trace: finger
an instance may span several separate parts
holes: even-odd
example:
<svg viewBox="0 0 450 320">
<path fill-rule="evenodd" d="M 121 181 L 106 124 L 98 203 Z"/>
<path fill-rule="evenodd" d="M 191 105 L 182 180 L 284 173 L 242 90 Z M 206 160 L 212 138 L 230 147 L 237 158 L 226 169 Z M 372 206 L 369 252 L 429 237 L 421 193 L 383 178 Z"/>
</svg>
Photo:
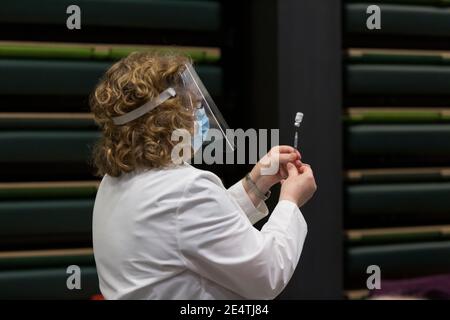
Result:
<svg viewBox="0 0 450 320">
<path fill-rule="evenodd" d="M 310 166 L 308 165 L 303 165 L 302 168 L 302 174 L 313 175 L 313 172 Z"/>
<path fill-rule="evenodd" d="M 281 179 L 283 180 L 280 180 L 280 184 L 283 184 L 285 181 L 285 179 Z"/>
<path fill-rule="evenodd" d="M 294 153 L 289 153 L 281 154 L 277 155 L 279 156 L 279 163 L 281 164 L 285 164 L 289 162 L 293 162 L 297 160 L 298 159 L 298 155 L 297 154 L 293 152 Z"/>
<path fill-rule="evenodd" d="M 297 153 L 299 159 L 301 160 L 302 157 L 300 152 L 297 150 L 294 151 Z"/>
<path fill-rule="evenodd" d="M 282 153 L 295 153 L 296 149 L 292 147 L 287 145 L 283 145 L 275 147 L 277 152 Z"/>
<path fill-rule="evenodd" d="M 280 176 L 284 179 L 288 177 L 288 173 L 287 169 L 285 165 L 281 165 L 283 166 L 280 166 Z"/>
<path fill-rule="evenodd" d="M 286 169 L 287 167 L 289 177 L 297 176 L 298 174 L 298 170 L 293 164 L 289 162 L 289 163 L 286 164 Z"/>
</svg>

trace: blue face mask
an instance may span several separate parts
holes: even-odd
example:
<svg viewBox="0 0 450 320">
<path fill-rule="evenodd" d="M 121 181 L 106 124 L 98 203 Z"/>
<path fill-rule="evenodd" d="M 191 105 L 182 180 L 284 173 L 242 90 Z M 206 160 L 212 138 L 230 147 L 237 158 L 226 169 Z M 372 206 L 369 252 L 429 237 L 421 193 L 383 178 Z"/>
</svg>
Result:
<svg viewBox="0 0 450 320">
<path fill-rule="evenodd" d="M 201 148 L 201 147 L 204 141 L 206 141 L 207 137 L 210 127 L 209 120 L 208 116 L 207 116 L 204 108 L 203 107 L 195 110 L 195 120 L 197 125 L 196 128 L 193 139 L 192 140 L 192 145 L 195 153 L 196 152 Z"/>
</svg>

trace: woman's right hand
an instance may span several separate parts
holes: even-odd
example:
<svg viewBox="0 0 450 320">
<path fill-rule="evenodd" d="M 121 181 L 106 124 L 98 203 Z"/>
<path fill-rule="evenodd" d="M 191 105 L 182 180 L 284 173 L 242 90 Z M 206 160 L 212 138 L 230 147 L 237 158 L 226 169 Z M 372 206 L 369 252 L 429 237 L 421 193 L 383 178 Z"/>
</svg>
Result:
<svg viewBox="0 0 450 320">
<path fill-rule="evenodd" d="M 280 200 L 287 200 L 296 203 L 300 207 L 304 205 L 313 195 L 317 189 L 316 183 L 314 177 L 311 167 L 307 164 L 303 164 L 298 169 L 293 163 L 287 163 L 286 167 L 288 172 L 288 176 L 282 183 L 280 195 Z"/>
</svg>

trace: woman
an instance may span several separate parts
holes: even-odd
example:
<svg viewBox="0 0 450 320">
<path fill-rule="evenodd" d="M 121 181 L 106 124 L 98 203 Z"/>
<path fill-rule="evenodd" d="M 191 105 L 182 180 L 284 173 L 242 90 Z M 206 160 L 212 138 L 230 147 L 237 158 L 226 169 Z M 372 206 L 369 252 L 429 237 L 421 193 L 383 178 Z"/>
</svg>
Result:
<svg viewBox="0 0 450 320">
<path fill-rule="evenodd" d="M 184 94 L 167 88 L 174 83 L 180 83 L 180 77 L 190 62 L 186 57 L 136 53 L 112 65 L 98 85 L 91 99 L 92 110 L 103 134 L 94 154 L 95 164 L 102 179 L 96 198 L 93 217 L 93 244 L 101 292 L 108 299 L 273 299 L 284 289 L 292 275 L 298 262 L 307 231 L 307 227 L 299 208 L 308 201 L 317 188 L 310 167 L 300 162 L 300 153 L 288 146 L 275 147 L 268 154 L 279 157 L 280 167 L 275 175 L 261 175 L 262 163 L 257 163 L 248 176 L 227 190 L 217 176 L 210 172 L 197 169 L 184 162 L 175 165 L 171 156 L 174 145 L 171 135 L 174 130 L 183 129 L 198 135 L 203 130 L 194 124 L 198 111 Z M 263 197 L 272 186 L 282 181 L 280 198 L 268 221 L 259 232 L 251 225 L 269 214 Z M 144 113 L 134 111 L 150 103 L 151 107 Z"/>
</svg>

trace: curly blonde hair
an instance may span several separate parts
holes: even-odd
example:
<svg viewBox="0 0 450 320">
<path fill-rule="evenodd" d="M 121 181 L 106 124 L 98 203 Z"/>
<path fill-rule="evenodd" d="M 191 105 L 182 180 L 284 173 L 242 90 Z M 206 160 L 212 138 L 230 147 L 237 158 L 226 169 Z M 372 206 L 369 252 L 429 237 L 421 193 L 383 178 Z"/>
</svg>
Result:
<svg viewBox="0 0 450 320">
<path fill-rule="evenodd" d="M 171 161 L 171 153 L 174 143 L 170 138 L 174 129 L 185 129 L 192 133 L 193 123 L 193 114 L 184 104 L 181 98 L 177 96 L 168 100 L 143 116 L 121 126 L 113 124 L 112 118 L 129 112 L 156 97 L 171 85 L 180 81 L 180 74 L 184 69 L 186 63 L 191 63 L 188 57 L 172 54 L 146 53 L 134 52 L 111 66 L 100 81 L 90 98 L 90 105 L 96 122 L 102 130 L 102 136 L 94 149 L 93 160 L 97 175 L 102 176 L 106 174 L 116 177 L 139 168 L 149 169 L 167 166 Z"/>
</svg>

